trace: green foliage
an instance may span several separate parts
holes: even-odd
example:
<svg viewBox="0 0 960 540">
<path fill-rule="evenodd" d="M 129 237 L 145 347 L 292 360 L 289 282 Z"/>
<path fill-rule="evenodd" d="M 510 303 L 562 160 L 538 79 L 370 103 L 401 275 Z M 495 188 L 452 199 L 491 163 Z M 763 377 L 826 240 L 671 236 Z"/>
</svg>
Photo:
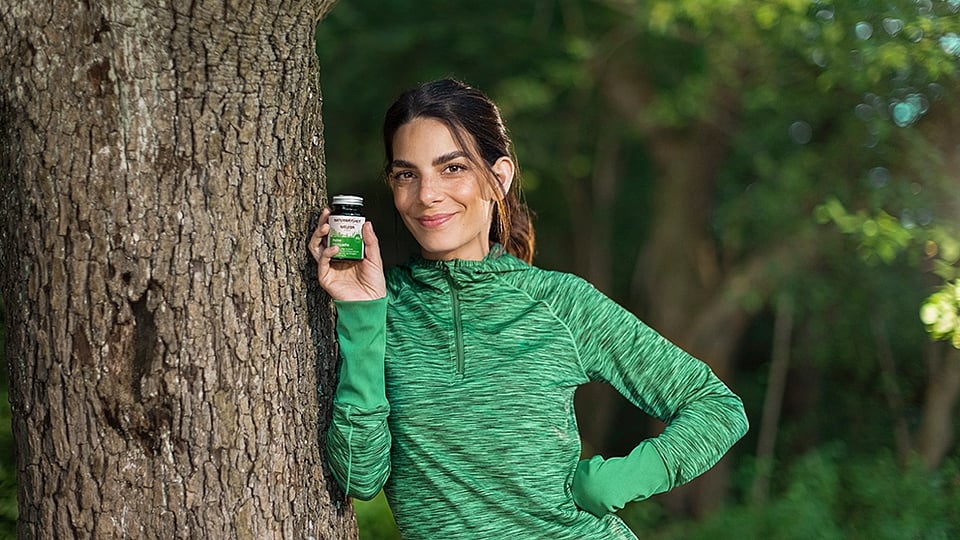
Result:
<svg viewBox="0 0 960 540">
<path fill-rule="evenodd" d="M 706 2 L 621 0 L 608 3 L 632 20 L 637 28 L 654 35 L 679 38 L 689 42 L 708 42 L 711 48 L 750 51 L 749 65 L 755 68 L 752 73 L 775 77 L 769 82 L 810 77 L 821 90 L 849 89 L 855 92 L 871 92 L 892 97 L 913 85 L 917 93 L 929 83 L 956 76 L 959 45 L 955 35 L 960 27 L 957 4 L 949 2 L 916 2 L 909 0 L 852 3 L 798 0 L 729 0 Z M 717 58 L 729 68 L 740 64 L 725 52 Z M 783 67 L 790 56 L 795 70 L 783 70 L 775 74 L 770 68 Z M 735 73 L 719 66 L 720 72 Z"/>
<path fill-rule="evenodd" d="M 897 256 L 913 242 L 915 236 L 897 220 L 883 210 L 879 210 L 873 215 L 869 215 L 863 210 L 853 214 L 847 212 L 838 199 L 832 197 L 816 209 L 816 216 L 820 223 L 834 222 L 841 232 L 855 236 L 861 240 L 857 252 L 863 260 L 869 264 L 879 262 L 891 264 Z"/>
<path fill-rule="evenodd" d="M 805 454 L 823 441 L 843 440 L 851 452 L 865 453 L 893 446 L 892 414 L 883 389 L 879 360 L 880 347 L 889 347 L 892 357 L 896 359 L 896 383 L 905 401 L 911 426 L 920 419 L 928 376 L 922 350 L 929 340 L 916 311 L 926 295 L 927 277 L 917 271 L 902 257 L 890 265 L 868 264 L 856 255 L 857 239 L 847 236 L 824 239 L 831 244 L 816 268 L 793 281 L 789 290 L 796 300 L 795 321 L 804 321 L 796 327 L 791 352 L 791 366 L 776 447 L 777 457 L 789 463 L 795 456 Z M 757 345 L 763 349 L 752 353 L 762 368 L 756 373 L 743 366 L 752 359 L 744 353 L 736 383 L 742 387 L 753 379 L 759 387 L 744 391 L 749 416 L 758 426 L 768 370 L 770 338 Z M 769 325 L 772 334 L 772 321 L 759 320 L 755 325 Z M 752 448 L 748 440 L 741 447 Z"/>
<path fill-rule="evenodd" d="M 852 455 L 842 450 L 842 446 L 833 445 L 806 455 L 782 474 L 782 489 L 764 505 L 737 505 L 716 513 L 702 522 L 686 522 L 667 526 L 660 533 L 648 536 L 660 540 L 682 539 L 763 538 L 786 540 L 815 538 L 864 540 L 913 538 L 936 539 L 955 538 L 960 532 L 960 523 L 955 518 L 955 509 L 960 507 L 960 477 L 954 464 L 931 473 L 918 464 L 902 467 L 887 453 Z"/>
<path fill-rule="evenodd" d="M 934 339 L 950 341 L 954 347 L 960 349 L 960 279 L 944 284 L 940 289 L 927 298 L 921 309 L 920 316 L 928 331 Z"/>
<path fill-rule="evenodd" d="M 354 499 L 353 503 L 357 518 L 359 533 L 359 540 L 400 540 L 400 535 L 382 489 L 375 498 L 370 501 L 362 501 Z"/>
<path fill-rule="evenodd" d="M 927 227 L 918 227 L 914 223 L 896 219 L 881 209 L 870 215 L 864 210 L 853 213 L 848 212 L 836 198 L 831 198 L 815 210 L 819 223 L 835 223 L 840 231 L 859 239 L 858 254 L 868 264 L 880 263 L 889 265 L 904 252 L 913 249 L 913 261 L 921 260 L 920 251 L 932 272 L 946 281 L 922 303 L 919 316 L 933 339 L 950 341 L 955 348 L 960 348 L 960 272 L 956 264 L 960 261 L 960 237 L 943 225 L 931 225 Z"/>
</svg>

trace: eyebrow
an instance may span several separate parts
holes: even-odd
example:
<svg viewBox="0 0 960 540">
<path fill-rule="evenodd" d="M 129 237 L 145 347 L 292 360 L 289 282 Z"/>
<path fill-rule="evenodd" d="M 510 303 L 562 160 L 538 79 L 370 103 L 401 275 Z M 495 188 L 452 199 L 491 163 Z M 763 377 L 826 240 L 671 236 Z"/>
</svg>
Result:
<svg viewBox="0 0 960 540">
<path fill-rule="evenodd" d="M 469 155 L 464 151 L 458 150 L 439 156 L 433 160 L 432 165 L 436 166 L 453 160 L 459 158 L 464 158 L 469 159 Z"/>
<path fill-rule="evenodd" d="M 456 150 L 439 156 L 432 161 L 432 166 L 437 166 L 448 162 L 458 158 L 464 158 L 469 159 L 469 155 L 464 151 L 460 150 Z M 414 164 L 408 161 L 400 159 L 394 159 L 391 163 L 391 168 L 416 168 Z"/>
</svg>

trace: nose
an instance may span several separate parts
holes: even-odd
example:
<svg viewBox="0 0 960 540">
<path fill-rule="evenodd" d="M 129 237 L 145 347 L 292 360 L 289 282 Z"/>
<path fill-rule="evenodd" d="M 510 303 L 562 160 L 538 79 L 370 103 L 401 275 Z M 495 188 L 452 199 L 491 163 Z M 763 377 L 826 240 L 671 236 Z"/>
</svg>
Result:
<svg viewBox="0 0 960 540">
<path fill-rule="evenodd" d="M 429 206 L 443 199 L 443 194 L 440 176 L 432 173 L 422 174 L 419 184 L 418 199 L 424 206 Z"/>
</svg>

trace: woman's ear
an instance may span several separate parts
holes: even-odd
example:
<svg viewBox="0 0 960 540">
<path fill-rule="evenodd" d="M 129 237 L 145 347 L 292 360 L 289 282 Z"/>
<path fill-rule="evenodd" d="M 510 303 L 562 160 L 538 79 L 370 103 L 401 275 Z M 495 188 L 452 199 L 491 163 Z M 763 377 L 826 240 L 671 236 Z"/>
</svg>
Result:
<svg viewBox="0 0 960 540">
<path fill-rule="evenodd" d="M 515 175 L 515 165 L 511 158 L 504 156 L 498 159 L 491 167 L 501 188 L 501 194 L 505 196 L 508 193 Z"/>
</svg>

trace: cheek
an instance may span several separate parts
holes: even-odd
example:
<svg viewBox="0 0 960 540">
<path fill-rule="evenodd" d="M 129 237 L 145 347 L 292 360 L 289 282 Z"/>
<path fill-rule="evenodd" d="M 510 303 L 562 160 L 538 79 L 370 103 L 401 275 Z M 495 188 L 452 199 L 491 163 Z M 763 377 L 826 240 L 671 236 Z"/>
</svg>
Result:
<svg viewBox="0 0 960 540">
<path fill-rule="evenodd" d="M 480 179 L 475 179 L 459 184 L 456 189 L 457 197 L 463 201 L 473 201 L 482 205 L 492 205 L 495 200 L 495 194 L 487 183 Z"/>
<path fill-rule="evenodd" d="M 393 198 L 393 202 L 395 207 L 398 211 L 402 211 L 402 210 L 408 203 L 409 198 L 403 189 L 398 188 L 391 186 L 391 191 Z"/>
<path fill-rule="evenodd" d="M 492 212 L 494 205 L 496 202 L 496 195 L 489 186 L 485 186 L 480 188 L 475 192 L 474 196 L 477 203 L 476 205 L 481 212 L 486 216 L 490 216 Z"/>
</svg>

